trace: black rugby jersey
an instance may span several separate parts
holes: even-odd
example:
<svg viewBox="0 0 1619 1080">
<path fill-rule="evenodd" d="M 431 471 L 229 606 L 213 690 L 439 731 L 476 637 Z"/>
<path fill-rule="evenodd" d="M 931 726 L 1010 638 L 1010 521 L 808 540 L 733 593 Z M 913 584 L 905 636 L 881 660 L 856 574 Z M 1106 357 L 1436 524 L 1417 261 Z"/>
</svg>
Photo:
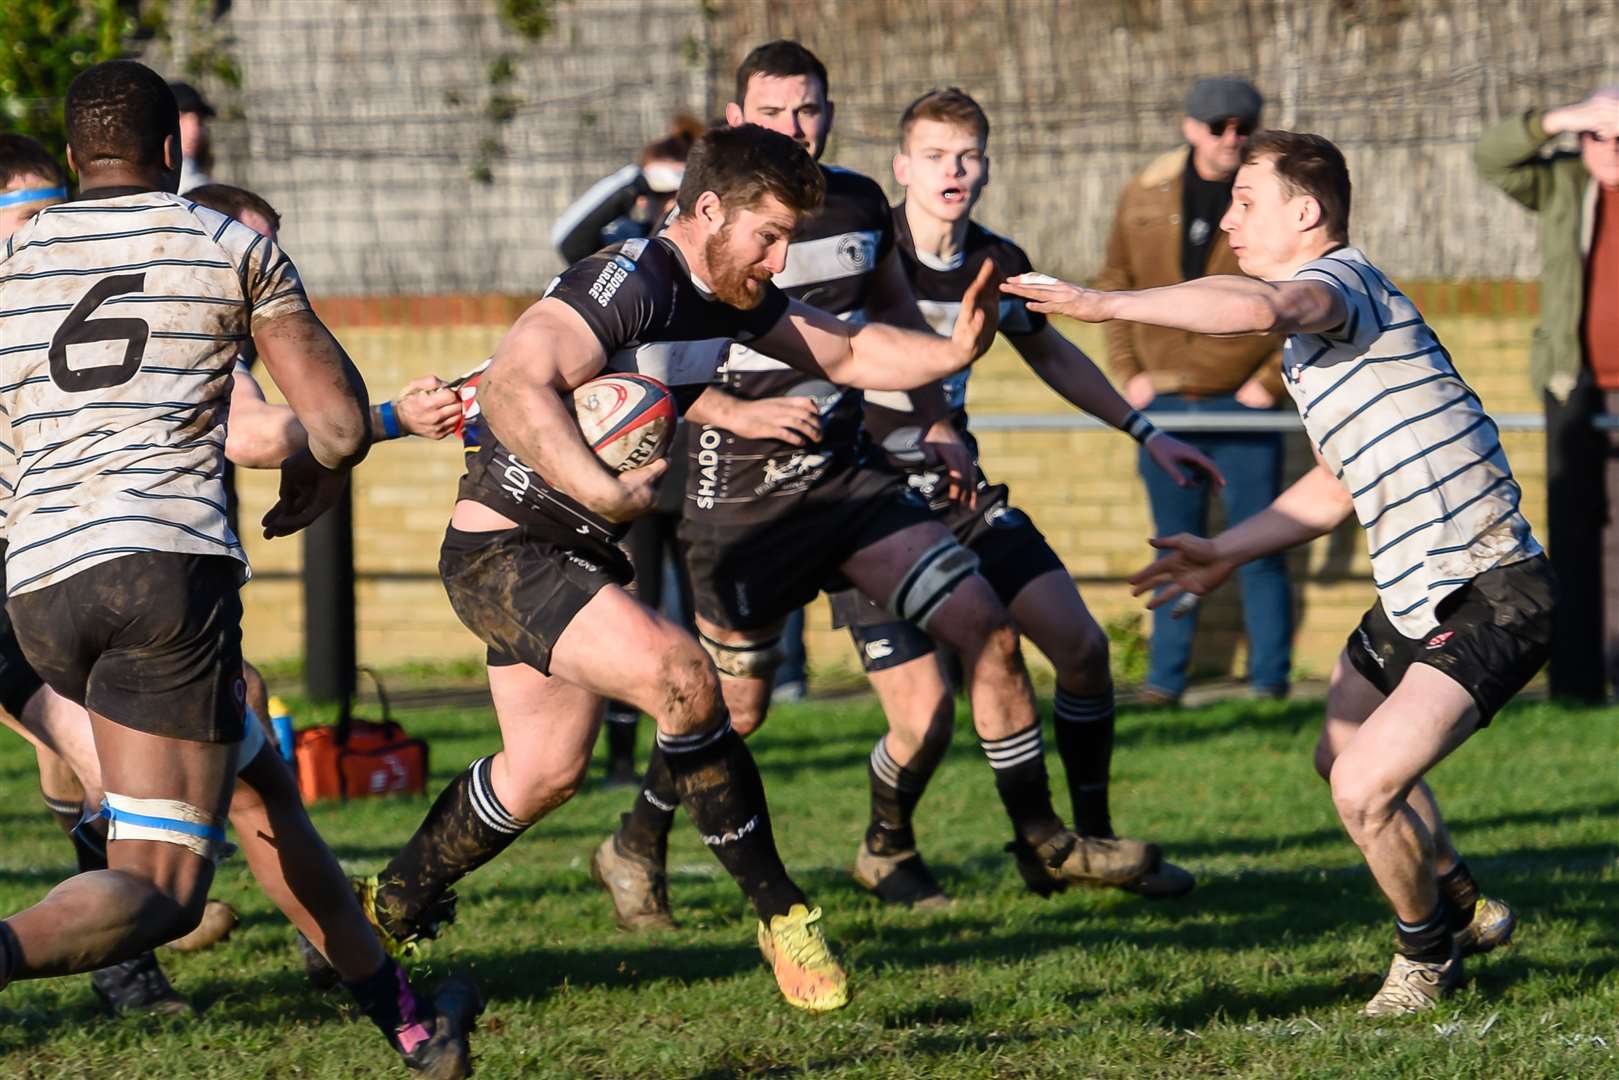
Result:
<svg viewBox="0 0 1619 1080">
<path fill-rule="evenodd" d="M 833 460 L 854 460 L 861 445 L 861 392 L 839 387 L 739 344 L 731 347 L 717 383 L 735 397 L 751 400 L 781 396 L 807 396 L 820 400 L 822 439 L 812 447 L 799 447 L 772 439 L 749 439 L 706 425 L 693 433 L 687 492 L 690 509 L 719 510 L 726 520 L 754 520 L 771 514 L 768 496 L 797 494 L 809 486 Z M 886 196 L 878 184 L 860 173 L 822 165 L 827 190 L 821 209 L 799 223 L 790 242 L 785 269 L 772 280 L 790 297 L 844 318 L 857 317 L 866 304 L 872 273 L 893 248 L 894 234 Z"/>
<path fill-rule="evenodd" d="M 669 387 L 681 412 L 712 382 L 723 351 L 705 347 L 717 332 L 735 341 L 751 341 L 773 328 L 787 313 L 788 297 L 768 282 L 760 305 L 746 311 L 717 300 L 693 278 L 678 247 L 665 238 L 626 240 L 572 265 L 552 283 L 545 296 L 564 302 L 580 314 L 601 343 L 608 358 L 605 372 L 637 372 L 657 379 Z M 477 452 L 467 454 L 467 471 L 460 483 L 459 497 L 487 505 L 554 541 L 573 547 L 617 543 L 628 523 L 612 524 L 557 490 L 502 445 L 486 424 L 479 423 Z M 660 348 L 636 348 L 663 342 Z"/>
<path fill-rule="evenodd" d="M 940 264 L 937 259 L 917 252 L 905 212 L 903 201 L 891 210 L 899 257 L 922 314 L 937 334 L 950 335 L 961 308 L 961 298 L 986 260 L 994 263 L 1003 278 L 1033 270 L 1025 251 L 1009 239 L 970 220 L 960 253 L 947 264 Z M 866 431 L 874 442 L 893 451 L 919 437 L 913 414 L 870 405 L 865 416 Z M 1000 331 L 1014 338 L 1043 331 L 1047 320 L 1043 313 L 1029 311 L 1021 298 L 1003 295 L 1000 302 Z M 971 366 L 948 377 L 943 384 L 953 423 L 976 458 L 976 442 L 969 430 L 965 401 Z M 934 473 L 916 468 L 912 482 L 933 500 L 938 486 L 937 499 L 941 504 L 945 494 Z M 891 464 L 900 464 L 906 455 L 891 452 L 888 457 Z"/>
</svg>

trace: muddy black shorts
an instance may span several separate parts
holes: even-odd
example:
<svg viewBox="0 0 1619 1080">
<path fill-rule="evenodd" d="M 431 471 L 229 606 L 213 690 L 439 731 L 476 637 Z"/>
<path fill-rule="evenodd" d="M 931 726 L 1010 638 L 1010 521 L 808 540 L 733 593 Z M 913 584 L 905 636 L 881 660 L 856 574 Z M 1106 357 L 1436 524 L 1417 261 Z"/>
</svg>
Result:
<svg viewBox="0 0 1619 1080">
<path fill-rule="evenodd" d="M 727 629 L 743 631 L 772 626 L 823 592 L 849 588 L 839 568 L 858 552 L 904 529 L 938 520 L 920 496 L 911 491 L 901 475 L 854 464 L 834 466 L 798 497 L 772 501 L 789 504 L 767 522 L 725 523 L 688 507 L 680 528 L 680 539 L 692 580 L 695 607 L 700 616 Z"/>
<path fill-rule="evenodd" d="M 1422 639 L 1407 638 L 1392 625 L 1379 599 L 1349 638 L 1345 649 L 1352 667 L 1387 697 L 1413 664 L 1426 664 L 1441 671 L 1466 688 L 1479 708 L 1479 728 L 1487 726 L 1495 714 L 1532 679 L 1548 659 L 1553 621 L 1553 576 L 1548 559 L 1542 555 L 1484 572 L 1445 597 L 1434 611 L 1439 624 Z"/>
<path fill-rule="evenodd" d="M 7 605 L 24 655 L 46 684 L 65 697 L 125 727 L 153 735 L 209 743 L 238 743 L 244 736 L 245 695 L 241 651 L 241 562 L 223 556 L 141 551 L 89 567 L 57 583 L 11 597 Z"/>
<path fill-rule="evenodd" d="M 1008 505 L 1008 489 L 1003 485 L 980 487 L 978 504 L 971 510 L 954 506 L 943 518 L 961 542 L 980 557 L 979 574 L 987 580 L 1003 604 L 1008 605 L 1033 580 L 1053 570 L 1064 570 L 1061 560 L 1024 511 Z M 831 596 L 833 626 L 848 627 L 865 671 L 871 672 L 897 666 L 935 651 L 933 641 L 925 632 L 852 589 Z"/>
<path fill-rule="evenodd" d="M 487 662 L 491 667 L 525 664 L 549 676 L 552 650 L 563 632 L 595 594 L 608 585 L 628 585 L 634 576 L 628 560 L 621 552 L 561 545 L 521 527 L 483 532 L 465 532 L 450 526 L 441 547 L 440 574 L 457 617 L 487 646 Z"/>
</svg>

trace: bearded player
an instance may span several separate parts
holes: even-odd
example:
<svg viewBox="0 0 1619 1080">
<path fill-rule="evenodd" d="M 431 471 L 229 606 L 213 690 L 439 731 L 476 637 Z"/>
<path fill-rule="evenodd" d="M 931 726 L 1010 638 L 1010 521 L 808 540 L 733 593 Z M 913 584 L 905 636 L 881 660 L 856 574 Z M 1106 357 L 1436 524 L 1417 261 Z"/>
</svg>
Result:
<svg viewBox="0 0 1619 1080">
<path fill-rule="evenodd" d="M 1506 904 L 1482 897 L 1450 836 L 1424 775 L 1493 719 L 1547 658 L 1553 614 L 1550 566 L 1520 508 L 1521 495 L 1494 424 L 1416 308 L 1348 238 L 1351 184 L 1342 153 L 1321 136 L 1272 130 L 1250 138 L 1222 226 L 1247 278 L 1222 275 L 1151 290 L 1109 293 L 1025 278 L 1004 287 L 1035 310 L 1098 322 L 1117 319 L 1213 334 L 1286 333 L 1282 370 L 1318 459 L 1315 467 L 1260 513 L 1210 539 L 1181 534 L 1152 541 L 1164 556 L 1131 579 L 1153 608 L 1216 588 L 1243 562 L 1324 536 L 1353 514 L 1366 530 L 1377 600 L 1351 635 L 1331 677 L 1325 724 L 1315 752 L 1315 768 L 1329 782 L 1337 814 L 1394 910 L 1397 950 L 1383 985 L 1363 1010 L 1372 1017 L 1428 1010 L 1463 977 L 1463 957 L 1507 943 L 1516 921 Z"/>
<path fill-rule="evenodd" d="M 729 399 L 710 391 L 693 408 L 692 458 L 681 534 L 693 582 L 699 637 L 718 667 L 726 705 L 737 730 L 748 735 L 765 720 L 784 620 L 820 592 L 853 586 L 936 633 L 962 656 L 969 675 L 974 722 L 1024 864 L 1055 888 L 1074 882 L 1130 882 L 1155 869 L 1161 856 L 1152 844 L 1076 836 L 1052 808 L 1038 719 L 1016 632 L 989 584 L 976 573 L 977 556 L 961 545 L 900 477 L 873 462 L 860 429 L 860 398 L 843 379 L 810 380 L 762 349 L 741 343 L 728 349 L 721 386 L 732 398 L 783 401 L 806 397 L 818 401 L 818 416 L 791 442 L 746 436 L 717 407 Z M 801 301 L 825 306 L 850 323 L 890 320 L 925 327 L 893 246 L 893 220 L 880 187 L 857 173 L 819 166 L 828 194 L 823 208 L 797 225 L 780 280 Z M 610 892 L 619 925 L 633 929 L 671 926 L 665 860 L 675 803 L 669 770 L 654 754 L 641 792 L 618 830 L 601 843 L 592 859 L 592 876 Z M 794 139 L 814 157 L 821 153 L 833 118 L 824 65 L 796 42 L 778 41 L 756 48 L 740 65 L 728 122 L 761 124 Z M 970 456 L 941 408 L 922 449 L 942 467 L 958 497 L 972 499 Z M 889 718 L 906 746 L 924 740 L 932 715 Z"/>
<path fill-rule="evenodd" d="M 976 472 L 977 504 L 969 508 L 946 498 L 944 478 L 917 460 L 913 445 L 928 417 L 914 417 L 904 395 L 869 394 L 866 426 L 964 545 L 980 557 L 980 570 L 1021 631 L 1056 667 L 1054 729 L 1069 788 L 1075 832 L 1102 844 L 1115 840 L 1108 799 L 1115 715 L 1106 636 L 1084 603 L 1066 567 L 1025 513 L 1010 504 L 1008 490 Z M 907 904 L 935 904 L 944 894 L 917 852 L 911 816 L 950 738 L 954 696 L 927 634 L 851 590 L 833 597 L 834 623 L 848 626 L 865 670 L 888 715 L 916 718 L 877 741 L 869 760 L 872 818 L 856 856 L 855 879 L 884 899 Z M 954 88 L 926 93 L 902 114 L 894 172 L 906 196 L 893 210 L 898 255 L 923 312 L 936 327 L 953 322 L 965 287 L 986 262 L 1008 277 L 1031 269 L 1023 249 L 970 219 L 990 175 L 987 115 L 968 94 Z M 1180 482 L 1187 466 L 1219 478 L 1213 464 L 1194 449 L 1157 430 L 1127 404 L 1085 354 L 1015 297 L 1004 298 L 999 328 L 1032 369 L 1068 402 L 1139 440 L 1156 464 Z M 1109 884 L 1152 897 L 1180 896 L 1195 887 L 1192 875 L 1170 862 L 1137 877 Z M 945 381 L 948 420 L 977 455 L 966 412 L 967 371 Z M 1042 871 L 1026 846 L 1012 845 L 1028 887 L 1044 896 L 1066 885 Z M 926 734 L 917 746 L 895 736 L 921 726 Z"/>
<path fill-rule="evenodd" d="M 567 269 L 507 333 L 476 391 L 482 443 L 469 462 L 442 551 L 441 572 L 457 615 L 488 647 L 489 680 L 504 748 L 476 762 L 441 794 L 416 833 L 366 890 L 382 931 L 401 944 L 434 934 L 453 911 L 450 885 L 499 854 L 538 819 L 573 795 L 588 764 L 604 696 L 616 698 L 652 716 L 673 788 L 707 845 L 747 895 L 758 916 L 758 942 L 788 1002 L 815 1012 L 847 1003 L 847 980 L 827 947 L 815 909 L 788 875 L 775 848 L 762 782 L 745 744 L 731 726 L 710 659 L 690 635 L 625 592 L 631 569 L 616 543 L 627 523 L 651 507 L 666 461 L 610 473 L 585 442 L 564 397 L 605 369 L 639 371 L 669 385 L 678 404 L 688 404 L 714 379 L 715 353 L 637 350 L 630 346 L 725 336 L 790 363 L 808 375 L 859 388 L 911 389 L 961 369 L 980 354 L 994 332 L 995 297 L 986 271 L 950 338 L 876 325 L 853 326 L 786 296 L 770 279 L 784 269 L 788 240 L 801 217 L 819 207 L 825 189 L 822 173 L 792 139 L 751 125 L 707 132 L 693 147 L 677 198 L 678 216 L 661 236 L 616 244 Z"/>
</svg>

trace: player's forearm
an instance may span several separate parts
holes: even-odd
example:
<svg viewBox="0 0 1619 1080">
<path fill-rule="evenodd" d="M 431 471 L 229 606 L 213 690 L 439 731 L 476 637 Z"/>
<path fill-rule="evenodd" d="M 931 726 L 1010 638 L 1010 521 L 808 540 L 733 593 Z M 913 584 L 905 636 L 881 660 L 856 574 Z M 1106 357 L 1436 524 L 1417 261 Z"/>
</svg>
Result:
<svg viewBox="0 0 1619 1080">
<path fill-rule="evenodd" d="M 1103 303 L 1108 318 L 1214 335 L 1244 335 L 1286 332 L 1292 328 L 1276 287 L 1267 281 L 1233 275 L 1218 275 L 1146 290 L 1107 293 Z"/>
<path fill-rule="evenodd" d="M 869 323 L 855 329 L 848 338 L 848 356 L 827 372 L 838 384 L 864 390 L 911 390 L 942 379 L 966 367 L 973 360 L 951 338 L 875 323 Z"/>
<path fill-rule="evenodd" d="M 1332 531 L 1354 512 L 1353 500 L 1340 481 L 1323 465 L 1319 464 L 1278 496 L 1269 507 L 1219 534 L 1214 540 L 1215 549 L 1220 559 L 1238 565 L 1306 543 Z"/>
<path fill-rule="evenodd" d="M 692 423 L 729 429 L 733 426 L 733 410 L 737 399 L 716 386 L 709 386 L 694 400 L 684 415 L 686 420 Z"/>
<path fill-rule="evenodd" d="M 1015 338 L 1013 342 L 1035 373 L 1049 386 L 1069 403 L 1116 428 L 1123 428 L 1134 411 L 1089 356 L 1049 325 L 1031 344 L 1024 344 Z"/>
<path fill-rule="evenodd" d="M 307 432 L 289 407 L 273 405 L 259 401 L 251 404 L 243 403 L 233 404 L 227 431 L 225 453 L 228 460 L 239 467 L 259 469 L 277 468 L 290 456 L 308 447 Z"/>
<path fill-rule="evenodd" d="M 616 482 L 584 440 L 575 421 L 555 389 L 523 372 L 514 372 L 497 357 L 480 384 L 478 398 L 483 416 L 490 430 L 515 457 L 533 469 L 548 484 L 598 514 L 615 506 Z"/>
<path fill-rule="evenodd" d="M 370 447 L 369 402 L 366 386 L 349 357 L 323 324 L 310 313 L 302 312 L 275 321 L 255 335 L 260 358 L 287 400 L 288 405 L 307 433 L 307 448 L 318 463 L 329 470 L 347 470 L 362 461 Z"/>
</svg>

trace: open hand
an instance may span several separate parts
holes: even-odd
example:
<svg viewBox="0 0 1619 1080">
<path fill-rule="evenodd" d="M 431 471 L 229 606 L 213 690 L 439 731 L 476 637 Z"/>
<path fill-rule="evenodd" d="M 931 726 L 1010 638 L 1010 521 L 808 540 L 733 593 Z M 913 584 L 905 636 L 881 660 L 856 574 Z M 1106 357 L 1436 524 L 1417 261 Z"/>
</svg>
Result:
<svg viewBox="0 0 1619 1080">
<path fill-rule="evenodd" d="M 1234 564 L 1219 558 L 1213 540 L 1183 533 L 1168 537 L 1151 539 L 1148 543 L 1164 553 L 1157 560 L 1129 578 L 1133 596 L 1139 596 L 1146 592 L 1153 594 L 1147 602 L 1148 609 L 1156 609 L 1185 595 L 1204 596 L 1225 581 L 1234 569 Z M 1178 615 L 1182 613 L 1182 605 L 1177 605 L 1174 612 Z"/>
<path fill-rule="evenodd" d="M 753 400 L 736 399 L 729 407 L 725 428 L 739 436 L 751 439 L 770 439 L 796 446 L 807 446 L 819 441 L 821 433 L 821 417 L 816 398 L 801 396 L 786 397 L 770 397 Z"/>
<path fill-rule="evenodd" d="M 993 341 L 999 325 L 1000 294 L 996 287 L 1000 280 L 999 272 L 992 260 L 986 259 L 972 282 L 963 293 L 960 310 L 951 334 L 952 341 L 964 357 L 964 364 L 977 359 L 987 352 Z"/>
<path fill-rule="evenodd" d="M 1103 322 L 1112 319 L 1110 293 L 1085 288 L 1038 273 L 1026 273 L 1003 281 L 1000 287 L 1001 292 L 1025 298 L 1029 310 L 1050 314 L 1060 314 L 1088 322 Z"/>
<path fill-rule="evenodd" d="M 1143 448 L 1148 456 L 1180 487 L 1190 487 L 1195 480 L 1185 474 L 1185 469 L 1194 469 L 1203 473 L 1219 488 L 1225 485 L 1224 477 L 1212 460 L 1192 446 L 1160 431 L 1148 438 Z"/>
</svg>

